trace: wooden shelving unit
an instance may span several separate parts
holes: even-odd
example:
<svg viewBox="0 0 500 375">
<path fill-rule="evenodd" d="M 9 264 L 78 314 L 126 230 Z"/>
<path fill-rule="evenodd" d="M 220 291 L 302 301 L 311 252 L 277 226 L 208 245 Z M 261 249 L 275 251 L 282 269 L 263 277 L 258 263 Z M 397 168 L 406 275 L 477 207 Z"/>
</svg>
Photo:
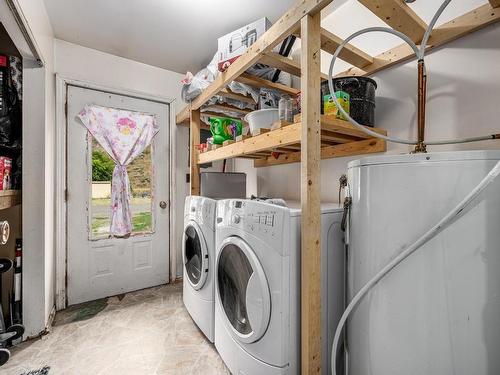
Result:
<svg viewBox="0 0 500 375">
<path fill-rule="evenodd" d="M 241 157 L 255 159 L 254 166 L 261 167 L 296 162 L 301 162 L 301 205 L 302 209 L 301 250 L 301 375 L 321 374 L 321 283 L 320 166 L 320 160 L 334 157 L 358 155 L 386 151 L 385 142 L 372 138 L 368 138 L 347 122 L 320 116 L 320 81 L 327 78 L 320 72 L 321 49 L 332 54 L 344 40 L 321 27 L 320 11 L 334 0 L 298 0 L 296 4 L 287 12 L 237 60 L 223 73 L 218 76 L 201 95 L 179 113 L 176 118 L 177 125 L 190 126 L 191 195 L 200 194 L 199 164 L 221 159 Z M 298 90 L 248 75 L 245 71 L 260 62 L 301 77 L 302 117 L 293 124 L 233 143 L 199 154 L 200 130 L 207 127 L 201 121 L 202 117 L 211 114 L 210 109 L 202 108 L 214 95 L 235 96 L 226 87 L 232 81 L 243 82 L 255 87 L 268 87 L 294 95 Z M 428 50 L 436 48 L 494 23 L 500 21 L 500 0 L 489 0 L 489 2 L 465 14 L 434 29 L 429 40 Z M 413 50 L 404 43 L 377 56 L 371 56 L 348 43 L 339 57 L 354 66 L 338 76 L 352 75 L 366 76 L 414 58 Z M 427 25 L 403 0 L 358 0 L 391 27 L 408 34 L 418 44 L 421 40 Z M 301 38 L 301 62 L 291 60 L 276 54 L 271 50 L 293 33 Z M 245 112 L 238 112 L 241 119 Z"/>
<path fill-rule="evenodd" d="M 0 191 L 0 210 L 7 209 L 15 206 L 21 204 L 22 197 L 21 192 L 20 190 L 3 190 L 5 191 Z"/>
</svg>

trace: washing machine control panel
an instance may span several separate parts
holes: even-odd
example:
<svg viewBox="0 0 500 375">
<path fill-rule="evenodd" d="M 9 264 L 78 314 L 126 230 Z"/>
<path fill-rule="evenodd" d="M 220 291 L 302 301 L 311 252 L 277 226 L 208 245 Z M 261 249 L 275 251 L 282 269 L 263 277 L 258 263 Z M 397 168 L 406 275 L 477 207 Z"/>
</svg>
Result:
<svg viewBox="0 0 500 375">
<path fill-rule="evenodd" d="M 197 197 L 191 199 L 189 203 L 185 208 L 185 215 L 191 219 L 196 221 L 200 224 L 204 225 L 205 224 L 209 225 L 210 227 L 214 229 L 215 222 L 214 224 L 216 209 L 216 201 L 209 199 L 201 197 Z"/>
<path fill-rule="evenodd" d="M 233 200 L 235 201 L 225 202 L 224 207 L 219 207 L 219 211 L 217 217 L 217 224 L 237 228 L 270 241 L 277 240 L 282 233 L 283 227 L 284 208 L 256 202 Z"/>
</svg>

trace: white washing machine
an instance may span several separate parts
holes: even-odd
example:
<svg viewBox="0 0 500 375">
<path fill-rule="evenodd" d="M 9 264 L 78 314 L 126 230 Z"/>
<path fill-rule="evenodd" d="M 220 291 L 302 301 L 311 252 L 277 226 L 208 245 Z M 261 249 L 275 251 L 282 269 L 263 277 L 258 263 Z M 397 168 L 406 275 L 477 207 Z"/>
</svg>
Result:
<svg viewBox="0 0 500 375">
<path fill-rule="evenodd" d="M 234 375 L 278 375 L 300 373 L 300 209 L 283 207 L 249 200 L 220 200 L 217 211 L 216 240 L 216 266 L 215 345 L 226 365 Z M 344 307 L 344 257 L 343 234 L 340 228 L 343 209 L 337 205 L 324 205 L 322 209 L 322 225 L 323 329 L 323 374 L 329 374 L 329 357 L 335 329 Z"/>
<path fill-rule="evenodd" d="M 214 270 L 215 260 L 215 218 L 217 202 L 211 199 L 197 196 L 188 196 L 185 201 L 183 245 L 182 251 L 183 257 L 183 302 L 192 318 L 201 330 L 210 341 L 214 343 L 214 302 L 215 274 Z"/>
</svg>

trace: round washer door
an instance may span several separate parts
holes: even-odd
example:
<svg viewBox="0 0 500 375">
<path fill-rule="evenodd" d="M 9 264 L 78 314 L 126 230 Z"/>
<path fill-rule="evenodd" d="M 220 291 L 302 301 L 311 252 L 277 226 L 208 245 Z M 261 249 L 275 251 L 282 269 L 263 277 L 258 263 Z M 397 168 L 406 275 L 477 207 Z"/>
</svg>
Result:
<svg viewBox="0 0 500 375">
<path fill-rule="evenodd" d="M 206 242 L 199 226 L 196 222 L 190 221 L 185 227 L 183 239 L 183 261 L 188 281 L 195 290 L 199 290 L 204 286 L 208 273 L 208 252 Z"/>
<path fill-rule="evenodd" d="M 244 343 L 251 343 L 257 341 L 265 334 L 270 320 L 271 308 L 271 301 L 268 283 L 263 269 L 256 255 L 245 241 L 237 237 L 229 237 L 222 243 L 217 262 L 217 296 L 225 317 L 225 322 L 236 339 Z"/>
</svg>

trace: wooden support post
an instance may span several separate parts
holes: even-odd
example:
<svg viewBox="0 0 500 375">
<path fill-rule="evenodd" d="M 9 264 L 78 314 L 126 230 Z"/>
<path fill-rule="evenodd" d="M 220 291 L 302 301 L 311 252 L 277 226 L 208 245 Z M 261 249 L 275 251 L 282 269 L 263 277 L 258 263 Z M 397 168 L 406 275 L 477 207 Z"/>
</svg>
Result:
<svg viewBox="0 0 500 375">
<path fill-rule="evenodd" d="M 200 136 L 201 122 L 200 109 L 196 110 L 192 110 L 190 113 L 190 189 L 191 195 L 200 195 L 200 169 L 198 163 L 198 151 L 197 147 L 200 143 Z"/>
<path fill-rule="evenodd" d="M 320 201 L 320 158 L 321 136 L 320 113 L 320 58 L 321 54 L 320 31 L 321 14 L 303 16 L 301 23 L 301 35 L 302 51 L 301 56 L 302 122 L 301 177 L 301 207 L 302 211 L 301 226 L 301 370 L 302 375 L 321 374 L 321 335 L 321 242 Z"/>
</svg>

